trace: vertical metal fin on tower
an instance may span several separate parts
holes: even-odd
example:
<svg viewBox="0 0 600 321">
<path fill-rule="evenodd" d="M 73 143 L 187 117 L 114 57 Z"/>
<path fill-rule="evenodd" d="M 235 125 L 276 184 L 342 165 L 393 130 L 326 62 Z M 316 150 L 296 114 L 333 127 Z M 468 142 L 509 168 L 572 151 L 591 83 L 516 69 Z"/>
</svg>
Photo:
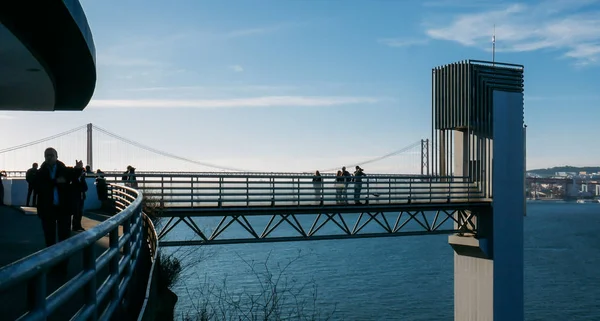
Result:
<svg viewBox="0 0 600 321">
<path fill-rule="evenodd" d="M 471 180 L 479 183 L 486 197 L 491 196 L 491 186 L 490 182 L 491 168 L 491 142 L 493 130 L 492 115 L 492 102 L 494 90 L 523 93 L 524 88 L 523 69 L 522 65 L 472 60 L 467 60 L 434 68 L 432 72 L 432 175 L 447 176 L 453 175 L 454 163 L 454 157 L 453 153 L 454 139 L 453 131 L 462 131 L 467 135 L 468 167 L 465 171 Z"/>
</svg>

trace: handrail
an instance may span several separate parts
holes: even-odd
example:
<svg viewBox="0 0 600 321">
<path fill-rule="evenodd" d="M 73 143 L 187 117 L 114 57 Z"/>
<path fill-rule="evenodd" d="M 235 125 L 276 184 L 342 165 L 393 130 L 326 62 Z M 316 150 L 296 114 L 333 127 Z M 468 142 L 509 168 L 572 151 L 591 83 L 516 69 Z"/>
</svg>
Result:
<svg viewBox="0 0 600 321">
<path fill-rule="evenodd" d="M 85 294 L 85 302 L 75 314 L 74 319 L 91 320 L 108 320 L 120 304 L 137 265 L 140 250 L 142 249 L 144 232 L 142 228 L 144 215 L 142 211 L 142 193 L 132 188 L 111 184 L 112 195 L 126 205 L 119 213 L 91 228 L 86 231 L 17 261 L 0 269 L 0 292 L 15 286 L 27 287 L 28 295 L 28 310 L 19 320 L 44 320 L 60 306 L 73 304 L 69 299 L 78 291 L 83 290 Z M 46 296 L 47 276 L 48 271 L 64 260 L 69 259 L 79 253 L 83 254 L 83 269 L 50 295 Z M 95 252 L 96 242 L 108 234 L 109 236 L 109 248 L 98 257 Z M 109 274 L 102 284 L 96 286 L 97 271 L 102 269 L 107 264 L 109 268 Z M 99 306 L 108 297 L 108 304 Z M 122 225 L 123 233 L 119 237 L 119 229 Z"/>
<path fill-rule="evenodd" d="M 280 177 L 313 176 L 315 173 L 301 172 L 194 172 L 172 171 L 141 171 L 136 172 L 136 176 L 156 177 L 206 177 L 210 176 L 217 177 Z M 456 178 L 462 176 L 454 176 L 450 175 L 446 176 L 437 176 L 413 174 L 403 174 L 369 173 L 368 175 L 372 177 L 380 177 L 433 178 Z M 124 175 L 122 171 L 107 171 L 102 174 L 105 177 L 120 177 Z M 12 177 L 24 177 L 27 171 L 6 171 L 9 178 Z M 335 176 L 335 173 L 327 172 L 321 172 L 321 175 L 325 177 Z"/>
<path fill-rule="evenodd" d="M 179 207 L 196 208 L 235 206 L 273 206 L 338 205 L 350 203 L 366 203 L 395 205 L 406 203 L 443 203 L 455 201 L 483 200 L 484 195 L 479 184 L 468 177 L 373 175 L 342 177 L 343 182 L 336 181 L 339 177 L 325 174 L 319 177 L 323 180 L 319 183 L 313 182 L 314 175 L 298 173 L 294 174 L 278 173 L 274 174 L 248 175 L 241 173 L 223 175 L 219 173 L 194 173 L 187 175 L 182 173 L 164 174 L 155 174 L 141 173 L 136 175 L 135 187 L 142 191 L 152 200 L 167 208 Z M 132 182 L 122 180 L 122 175 L 106 175 L 107 180 L 116 183 L 132 184 Z"/>
<path fill-rule="evenodd" d="M 155 274 L 154 269 L 155 271 L 158 254 L 158 236 L 156 232 L 155 227 L 150 218 L 146 215 L 144 215 L 144 221 L 148 235 L 149 246 L 151 253 L 152 264 L 150 270 L 148 277 L 144 299 L 143 303 L 138 315 L 138 321 L 142 321 L 144 319 L 148 305 L 152 295 L 153 283 L 153 277 Z"/>
</svg>

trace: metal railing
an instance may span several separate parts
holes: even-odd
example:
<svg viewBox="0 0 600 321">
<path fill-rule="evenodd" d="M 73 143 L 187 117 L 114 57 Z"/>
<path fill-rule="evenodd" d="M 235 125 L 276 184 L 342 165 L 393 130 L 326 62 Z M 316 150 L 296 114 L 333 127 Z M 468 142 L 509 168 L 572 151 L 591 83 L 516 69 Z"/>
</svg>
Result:
<svg viewBox="0 0 600 321">
<path fill-rule="evenodd" d="M 19 320 L 44 320 L 62 306 L 68 305 L 72 307 L 74 303 L 71 299 L 75 294 L 83 291 L 84 303 L 73 315 L 72 320 L 109 320 L 121 302 L 128 288 L 128 284 L 136 268 L 140 251 L 144 242 L 144 225 L 148 228 L 145 216 L 142 212 L 142 194 L 135 190 L 124 186 L 111 185 L 111 194 L 120 212 L 86 231 L 6 266 L 0 269 L 0 291 L 6 291 L 15 287 L 26 287 L 28 300 L 27 311 Z M 83 268 L 54 292 L 47 296 L 48 272 L 65 260 L 79 255 L 83 256 Z M 108 235 L 108 247 L 102 254 L 96 255 L 97 241 Z M 108 266 L 108 275 L 98 286 L 96 283 L 99 276 L 98 272 Z M 156 250 L 156 233 L 150 233 L 154 236 L 152 249 Z M 122 233 L 118 230 L 122 227 Z"/>
<path fill-rule="evenodd" d="M 122 174 L 106 174 L 106 179 L 111 182 L 131 185 L 145 193 L 148 198 L 164 207 L 188 207 L 264 206 L 342 205 L 357 203 L 367 204 L 392 205 L 414 203 L 435 203 L 483 201 L 480 186 L 466 177 L 398 175 L 369 175 L 357 177 L 339 177 L 329 174 L 320 176 L 322 182 L 313 182 L 314 174 L 267 173 L 263 174 L 233 173 L 224 174 L 220 173 L 141 173 L 136 175 L 136 182 L 122 181 Z"/>
</svg>

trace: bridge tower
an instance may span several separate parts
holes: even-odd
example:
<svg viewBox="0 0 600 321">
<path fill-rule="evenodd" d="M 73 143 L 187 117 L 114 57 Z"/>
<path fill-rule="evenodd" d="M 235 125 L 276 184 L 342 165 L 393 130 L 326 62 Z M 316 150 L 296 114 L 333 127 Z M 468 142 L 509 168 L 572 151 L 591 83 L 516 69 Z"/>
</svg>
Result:
<svg viewBox="0 0 600 321">
<path fill-rule="evenodd" d="M 421 175 L 425 175 L 429 176 L 430 175 L 429 166 L 429 139 L 422 139 L 421 142 Z"/>
<path fill-rule="evenodd" d="M 478 195 L 469 196 L 471 201 L 487 201 L 492 204 L 484 210 L 473 210 L 469 213 L 475 217 L 477 225 L 458 234 L 449 236 L 449 242 L 454 250 L 454 300 L 455 320 L 474 320 L 515 321 L 524 320 L 523 267 L 523 239 L 525 152 L 523 88 L 523 66 L 501 63 L 469 60 L 434 68 L 432 72 L 432 123 L 432 154 L 433 175 L 452 175 L 474 183 L 478 186 Z"/>
<path fill-rule="evenodd" d="M 88 123 L 90 124 L 87 124 L 87 141 L 86 154 L 86 158 L 87 166 L 88 164 L 93 171 L 93 143 L 92 139 L 93 135 L 93 127 L 92 123 Z"/>
</svg>

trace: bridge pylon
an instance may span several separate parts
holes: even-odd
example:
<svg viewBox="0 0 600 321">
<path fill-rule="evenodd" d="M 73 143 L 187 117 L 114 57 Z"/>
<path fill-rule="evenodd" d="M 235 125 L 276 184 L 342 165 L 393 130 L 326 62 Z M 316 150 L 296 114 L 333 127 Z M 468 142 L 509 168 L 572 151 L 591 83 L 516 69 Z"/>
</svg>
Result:
<svg viewBox="0 0 600 321">
<path fill-rule="evenodd" d="M 86 158 L 87 166 L 88 164 L 92 170 L 93 168 L 93 124 L 88 122 L 87 127 L 87 139 L 86 154 Z"/>
<path fill-rule="evenodd" d="M 434 68 L 432 72 L 433 108 L 432 162 L 434 175 L 461 177 L 477 184 L 482 197 L 492 203 L 491 207 L 470 210 L 476 222 L 472 229 L 465 229 L 460 233 L 449 236 L 449 242 L 454 250 L 454 309 L 455 320 L 504 320 L 519 321 L 524 319 L 523 270 L 523 257 L 524 177 L 525 173 L 524 158 L 525 144 L 523 114 L 523 66 L 503 63 L 468 60 Z"/>
<path fill-rule="evenodd" d="M 421 175 L 425 175 L 429 176 L 430 175 L 429 166 L 429 139 L 422 139 L 421 142 Z"/>
</svg>

